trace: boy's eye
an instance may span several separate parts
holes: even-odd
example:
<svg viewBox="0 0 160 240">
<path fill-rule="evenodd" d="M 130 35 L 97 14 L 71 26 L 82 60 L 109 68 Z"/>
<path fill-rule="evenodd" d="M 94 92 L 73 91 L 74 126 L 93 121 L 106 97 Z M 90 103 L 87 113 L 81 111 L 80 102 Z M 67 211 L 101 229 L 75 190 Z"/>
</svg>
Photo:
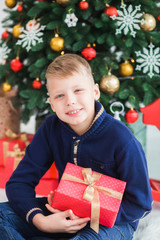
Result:
<svg viewBox="0 0 160 240">
<path fill-rule="evenodd" d="M 64 95 L 65 94 L 60 94 L 54 97 L 57 99 L 58 98 L 62 98 Z"/>
<path fill-rule="evenodd" d="M 83 89 L 76 89 L 75 92 L 79 92 L 83 91 Z"/>
</svg>

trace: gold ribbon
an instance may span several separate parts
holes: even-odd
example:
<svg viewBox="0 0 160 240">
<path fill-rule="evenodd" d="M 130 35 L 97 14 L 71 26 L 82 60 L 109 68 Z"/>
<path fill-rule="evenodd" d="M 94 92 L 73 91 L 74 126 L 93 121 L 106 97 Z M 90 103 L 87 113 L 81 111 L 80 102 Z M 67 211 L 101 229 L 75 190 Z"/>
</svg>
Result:
<svg viewBox="0 0 160 240">
<path fill-rule="evenodd" d="M 121 200 L 123 195 L 122 193 L 116 191 L 109 188 L 104 187 L 100 186 L 96 186 L 95 183 L 98 182 L 102 174 L 93 171 L 93 175 L 92 173 L 92 169 L 90 168 L 83 168 L 82 170 L 83 180 L 69 174 L 65 173 L 63 174 L 62 179 L 65 180 L 81 183 L 87 185 L 88 185 L 85 190 L 83 195 L 83 199 L 84 199 L 91 202 L 91 217 L 90 226 L 94 231 L 98 233 L 99 231 L 99 227 L 100 207 L 100 203 L 98 190 L 102 192 L 107 195 L 112 196 L 110 197 L 116 198 Z"/>
<path fill-rule="evenodd" d="M 3 143 L 2 144 L 3 157 L 2 161 L 4 162 L 0 162 L 1 165 L 5 166 L 6 164 L 6 160 L 8 149 L 9 142 L 10 142 L 14 139 L 19 139 L 25 143 L 25 147 L 27 147 L 28 146 L 30 142 L 29 143 L 28 137 L 26 133 L 22 133 L 18 134 L 14 133 L 11 129 L 7 129 L 7 131 L 5 133 L 6 137 L 9 137 L 9 139 L 4 139 Z"/>
<path fill-rule="evenodd" d="M 7 154 L 7 155 L 15 158 L 14 161 L 14 165 L 13 170 L 15 170 L 16 169 L 18 165 L 25 153 L 25 151 L 21 151 L 21 149 L 20 149 L 18 144 L 17 144 L 13 147 L 14 151 L 9 151 Z"/>
<path fill-rule="evenodd" d="M 11 138 L 14 139 L 19 138 L 21 140 L 25 142 L 26 148 L 29 144 L 28 138 L 26 133 L 22 133 L 18 134 L 14 133 L 11 129 L 7 129 L 5 133 L 6 136 Z"/>
<path fill-rule="evenodd" d="M 2 160 L 1 164 L 4 166 L 6 165 L 6 160 L 7 154 L 9 143 L 10 141 L 11 143 L 12 139 L 4 139 L 3 142 L 0 143 L 0 149 L 2 149 L 2 155 L 4 156 L 1 156 Z"/>
</svg>

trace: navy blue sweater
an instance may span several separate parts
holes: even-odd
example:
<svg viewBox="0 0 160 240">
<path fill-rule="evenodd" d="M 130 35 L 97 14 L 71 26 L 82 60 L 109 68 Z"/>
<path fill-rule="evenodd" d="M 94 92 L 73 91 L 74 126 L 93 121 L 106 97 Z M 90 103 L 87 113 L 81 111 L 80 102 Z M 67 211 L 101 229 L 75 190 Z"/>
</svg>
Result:
<svg viewBox="0 0 160 240">
<path fill-rule="evenodd" d="M 151 210 L 152 206 L 152 195 L 149 180 L 146 159 L 141 145 L 128 128 L 121 122 L 113 118 L 111 115 L 107 114 L 100 103 L 96 101 L 96 115 L 92 125 L 82 136 L 77 135 L 68 125 L 63 122 L 54 114 L 46 119 L 36 133 L 31 143 L 26 149 L 26 153 L 24 157 L 6 185 L 6 192 L 11 206 L 18 215 L 32 224 L 33 216 L 38 213 L 46 214 L 41 200 L 35 198 L 35 187 L 41 178 L 54 161 L 58 170 L 60 179 L 62 175 L 67 162 L 73 163 L 83 167 L 90 168 L 93 170 L 112 177 L 120 179 L 127 182 L 125 193 L 122 202 L 116 221 L 116 224 L 120 224 L 131 223 L 135 230 L 137 228 L 138 220 Z"/>
</svg>

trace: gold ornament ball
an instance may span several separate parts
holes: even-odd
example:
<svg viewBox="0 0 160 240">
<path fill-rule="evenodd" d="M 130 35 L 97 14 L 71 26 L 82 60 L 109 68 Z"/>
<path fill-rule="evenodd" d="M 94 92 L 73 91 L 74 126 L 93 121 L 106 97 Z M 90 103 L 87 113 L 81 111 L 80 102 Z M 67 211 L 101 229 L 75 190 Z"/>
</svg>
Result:
<svg viewBox="0 0 160 240">
<path fill-rule="evenodd" d="M 4 92 L 6 92 L 10 91 L 12 87 L 11 86 L 9 83 L 5 82 L 4 84 L 3 82 L 2 88 Z"/>
<path fill-rule="evenodd" d="M 21 33 L 21 28 L 23 27 L 19 24 L 18 24 L 13 27 L 13 31 L 12 32 L 14 37 L 18 38 Z"/>
<path fill-rule="evenodd" d="M 118 78 L 116 76 L 109 73 L 107 76 L 103 76 L 100 83 L 100 87 L 102 91 L 108 94 L 112 94 L 116 92 L 118 90 L 120 86 L 120 82 Z"/>
<path fill-rule="evenodd" d="M 120 75 L 125 77 L 130 76 L 132 75 L 133 71 L 133 66 L 128 62 L 130 61 L 125 61 L 125 62 L 120 64 L 119 71 Z"/>
<path fill-rule="evenodd" d="M 154 30 L 156 26 L 156 19 L 150 14 L 144 14 L 143 17 L 145 21 L 144 23 L 140 23 L 140 25 L 141 29 L 145 31 L 146 32 L 150 32 Z"/>
<path fill-rule="evenodd" d="M 5 3 L 8 8 L 14 8 L 16 6 L 17 2 L 17 0 L 5 0 Z"/>
<path fill-rule="evenodd" d="M 55 37 L 51 39 L 50 44 L 51 49 L 57 52 L 61 51 L 64 47 L 64 39 L 58 36 L 55 36 Z"/>
<path fill-rule="evenodd" d="M 69 0 L 56 0 L 57 3 L 63 6 L 65 6 L 71 1 Z"/>
</svg>

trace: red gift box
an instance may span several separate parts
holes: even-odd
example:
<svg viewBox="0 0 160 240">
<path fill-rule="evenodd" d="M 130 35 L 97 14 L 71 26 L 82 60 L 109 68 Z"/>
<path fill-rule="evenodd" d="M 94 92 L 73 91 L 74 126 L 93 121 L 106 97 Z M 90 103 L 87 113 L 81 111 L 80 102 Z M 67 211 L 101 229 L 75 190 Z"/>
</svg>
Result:
<svg viewBox="0 0 160 240">
<path fill-rule="evenodd" d="M 5 188 L 7 180 L 8 181 L 10 177 L 7 173 L 6 175 L 6 169 L 4 167 L 0 167 L 0 188 Z"/>
<path fill-rule="evenodd" d="M 126 182 L 92 171 L 91 169 L 85 168 L 80 167 L 70 163 L 67 163 L 66 167 L 61 180 L 56 191 L 54 195 L 52 206 L 57 209 L 64 211 L 71 208 L 74 214 L 80 217 L 91 217 L 91 228 L 97 232 L 99 228 L 99 224 L 101 224 L 111 228 L 114 224 L 118 213 L 121 202 L 125 188 Z"/>
<path fill-rule="evenodd" d="M 7 157 L 6 162 L 5 172 L 6 176 L 9 176 L 10 177 L 15 169 L 16 169 L 21 160 L 22 160 L 23 156 L 17 158 L 15 157 L 9 157 L 11 156 Z"/>
<path fill-rule="evenodd" d="M 36 193 L 36 194 L 44 196 L 49 196 L 47 195 L 51 192 L 49 191 L 55 191 L 56 187 L 57 189 L 58 183 L 58 179 L 41 179 L 39 183 L 36 187 L 35 189 Z"/>
<path fill-rule="evenodd" d="M 58 172 L 55 165 L 55 162 L 53 162 L 53 163 L 47 172 L 43 175 L 42 179 L 58 179 Z"/>
<path fill-rule="evenodd" d="M 35 188 L 36 194 L 46 196 L 51 192 L 49 191 L 55 191 L 58 185 L 58 179 L 41 179 L 39 183 Z M 11 157 L 7 157 L 6 164 L 6 168 L 0 167 L 0 188 L 5 188 L 6 184 L 6 183 L 9 179 L 13 171 L 14 163 L 14 159 Z M 6 169 L 7 167 L 8 171 L 6 173 Z"/>
<path fill-rule="evenodd" d="M 7 182 L 11 176 L 14 170 L 15 170 L 19 163 L 22 158 L 22 157 L 18 159 L 16 159 L 12 157 L 7 157 L 6 160 L 6 167 L 0 167 L 0 188 L 5 188 Z"/>
<path fill-rule="evenodd" d="M 17 143 L 21 151 L 25 150 L 26 148 L 26 143 L 25 139 L 27 138 L 27 142 L 31 142 L 31 139 L 32 141 L 34 135 L 32 134 L 21 133 L 21 134 L 15 136 L 15 138 L 11 137 L 7 137 L 0 139 L 0 165 L 1 167 L 5 167 L 6 163 L 7 153 L 11 151 L 14 151 L 14 147 Z"/>
<path fill-rule="evenodd" d="M 151 189 L 153 198 L 154 201 L 159 201 L 160 203 L 160 181 L 159 180 L 151 179 L 150 180 Z"/>
</svg>

